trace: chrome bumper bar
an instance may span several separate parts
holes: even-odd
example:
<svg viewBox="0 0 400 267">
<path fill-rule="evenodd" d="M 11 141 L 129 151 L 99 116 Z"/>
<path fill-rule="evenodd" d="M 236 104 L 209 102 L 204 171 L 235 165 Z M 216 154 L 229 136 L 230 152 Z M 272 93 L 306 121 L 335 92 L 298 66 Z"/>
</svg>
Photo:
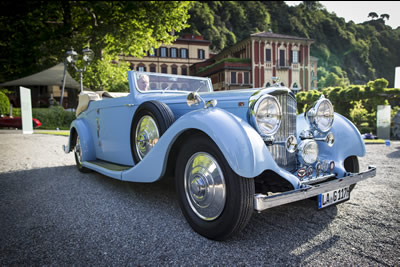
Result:
<svg viewBox="0 0 400 267">
<path fill-rule="evenodd" d="M 376 166 L 369 166 L 367 171 L 355 174 L 351 174 L 348 176 L 315 185 L 306 185 L 302 188 L 286 192 L 279 194 L 269 196 L 262 194 L 256 194 L 254 198 L 254 209 L 259 212 L 274 207 L 297 201 L 305 199 L 316 196 L 320 194 L 351 185 L 368 178 L 372 177 L 376 175 Z"/>
</svg>

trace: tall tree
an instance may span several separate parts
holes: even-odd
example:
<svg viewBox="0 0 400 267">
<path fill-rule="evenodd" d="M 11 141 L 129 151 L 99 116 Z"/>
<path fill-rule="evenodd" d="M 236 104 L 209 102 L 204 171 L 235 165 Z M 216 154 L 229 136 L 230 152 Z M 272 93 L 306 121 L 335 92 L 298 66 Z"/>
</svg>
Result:
<svg viewBox="0 0 400 267">
<path fill-rule="evenodd" d="M 379 16 L 383 19 L 385 19 L 389 20 L 390 15 L 388 14 L 382 14 Z"/>
<path fill-rule="evenodd" d="M 370 12 L 368 15 L 368 17 L 372 17 L 370 18 L 374 19 L 379 17 L 377 13 L 375 12 Z"/>
<path fill-rule="evenodd" d="M 187 27 L 188 11 L 193 2 L 178 1 L 62 1 L 0 1 L 0 25 L 2 36 L 0 43 L 0 81 L 10 80 L 14 78 L 29 74 L 63 61 L 65 51 L 72 46 L 78 51 L 88 45 L 95 51 L 96 60 L 101 60 L 101 54 L 106 53 L 112 55 L 127 54 L 138 57 L 142 56 L 153 47 L 159 47 L 161 43 L 168 44 L 178 38 L 171 33 L 180 31 Z"/>
</svg>

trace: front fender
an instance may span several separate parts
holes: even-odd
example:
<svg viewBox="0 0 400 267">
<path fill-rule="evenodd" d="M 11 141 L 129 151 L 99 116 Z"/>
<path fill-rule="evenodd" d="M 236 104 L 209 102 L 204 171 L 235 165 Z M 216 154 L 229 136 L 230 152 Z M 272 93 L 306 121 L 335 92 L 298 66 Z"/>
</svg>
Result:
<svg viewBox="0 0 400 267">
<path fill-rule="evenodd" d="M 196 129 L 205 133 L 214 141 L 223 154 L 228 163 L 234 172 L 243 177 L 249 178 L 253 178 L 261 174 L 264 170 L 269 169 L 273 170 L 279 174 L 286 171 L 279 168 L 273 159 L 269 151 L 258 133 L 245 121 L 224 110 L 217 108 L 210 108 L 208 109 L 201 109 L 190 112 L 182 116 L 165 132 L 156 145 L 137 166 L 123 173 L 122 178 L 124 180 L 146 182 L 153 182 L 161 177 L 165 170 L 167 161 L 167 156 L 173 144 L 182 133 L 190 129 Z M 298 182 L 294 177 L 288 180 L 297 187 Z M 141 177 L 139 181 L 137 177 Z"/>
<path fill-rule="evenodd" d="M 350 156 L 364 156 L 366 152 L 364 142 L 360 133 L 353 123 L 343 116 L 337 113 L 334 113 L 334 122 L 330 131 L 334 134 L 335 140 L 334 146 L 330 147 L 324 142 L 318 142 L 319 156 L 322 158 L 330 159 L 335 161 L 335 172 L 338 173 L 339 177 L 343 176 L 345 172 L 344 165 L 344 160 Z M 301 131 L 309 128 L 309 125 L 304 116 L 304 114 L 297 115 L 297 135 L 299 135 Z"/>
<path fill-rule="evenodd" d="M 69 143 L 67 147 L 65 149 L 66 152 L 70 152 L 72 148 L 72 144 L 74 136 L 73 135 L 73 131 L 75 130 L 79 136 L 82 152 L 82 161 L 96 160 L 96 156 L 93 138 L 89 130 L 88 124 L 87 124 L 86 120 L 82 119 L 76 119 L 71 123 L 70 130 Z"/>
</svg>

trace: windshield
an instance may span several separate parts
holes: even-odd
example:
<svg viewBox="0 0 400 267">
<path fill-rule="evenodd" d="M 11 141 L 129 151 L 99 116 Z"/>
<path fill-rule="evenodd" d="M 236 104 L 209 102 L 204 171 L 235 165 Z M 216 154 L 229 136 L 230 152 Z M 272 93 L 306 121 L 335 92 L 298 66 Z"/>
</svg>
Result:
<svg viewBox="0 0 400 267">
<path fill-rule="evenodd" d="M 141 92 L 162 91 L 178 91 L 191 92 L 195 91 L 200 92 L 212 92 L 212 86 L 210 81 L 208 78 L 187 76 L 180 75 L 166 74 L 157 73 L 139 72 L 134 72 L 135 83 L 137 89 Z"/>
</svg>

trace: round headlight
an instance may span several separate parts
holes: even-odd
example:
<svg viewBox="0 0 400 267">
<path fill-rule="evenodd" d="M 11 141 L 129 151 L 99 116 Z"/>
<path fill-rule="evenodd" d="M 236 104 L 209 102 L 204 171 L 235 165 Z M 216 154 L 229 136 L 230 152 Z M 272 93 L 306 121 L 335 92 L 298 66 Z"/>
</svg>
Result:
<svg viewBox="0 0 400 267">
<path fill-rule="evenodd" d="M 303 160 L 306 164 L 312 164 L 317 160 L 318 154 L 318 144 L 313 140 L 308 139 L 302 141 L 299 146 L 299 151 L 301 156 Z"/>
<path fill-rule="evenodd" d="M 264 95 L 256 102 L 251 113 L 252 122 L 255 127 L 260 134 L 266 136 L 270 136 L 276 133 L 280 126 L 281 122 L 281 118 L 282 112 L 281 107 L 276 97 L 269 95 Z"/>
<path fill-rule="evenodd" d="M 330 130 L 332 126 L 334 119 L 334 111 L 333 106 L 330 101 L 322 96 L 306 114 L 306 116 L 311 126 L 315 128 L 321 132 L 326 132 Z"/>
</svg>

